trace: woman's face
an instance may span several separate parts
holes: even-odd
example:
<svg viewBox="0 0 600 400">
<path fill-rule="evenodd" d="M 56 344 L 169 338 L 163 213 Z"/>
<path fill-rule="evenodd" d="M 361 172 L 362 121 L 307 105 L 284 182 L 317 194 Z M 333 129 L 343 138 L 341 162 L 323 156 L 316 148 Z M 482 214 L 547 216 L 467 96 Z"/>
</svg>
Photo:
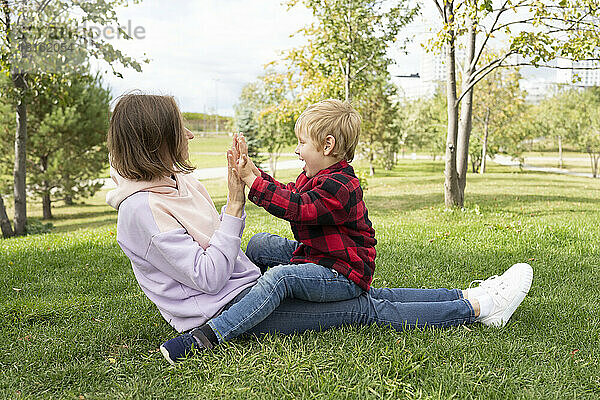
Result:
<svg viewBox="0 0 600 400">
<path fill-rule="evenodd" d="M 183 147 L 182 154 L 184 159 L 187 160 L 189 159 L 189 140 L 193 139 L 194 135 L 191 131 L 186 128 L 184 128 L 184 134 Z"/>
</svg>

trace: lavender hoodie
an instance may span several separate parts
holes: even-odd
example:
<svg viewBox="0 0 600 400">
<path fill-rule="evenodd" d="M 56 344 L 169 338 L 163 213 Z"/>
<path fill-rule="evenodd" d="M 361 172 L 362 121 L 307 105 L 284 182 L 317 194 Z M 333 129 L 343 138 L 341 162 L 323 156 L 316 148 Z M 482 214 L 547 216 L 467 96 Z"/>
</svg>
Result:
<svg viewBox="0 0 600 400">
<path fill-rule="evenodd" d="M 131 261 L 134 274 L 142 290 L 157 307 L 164 318 L 179 332 L 185 331 L 201 325 L 221 311 L 225 305 L 244 289 L 255 284 L 261 272 L 240 249 L 241 235 L 244 228 L 245 214 L 240 219 L 224 213 L 225 205 L 220 216 L 212 200 L 203 186 L 191 176 L 177 173 L 174 179 L 166 177 L 156 181 L 131 181 L 120 176 L 111 167 L 111 176 L 118 187 L 107 194 L 107 203 L 118 210 L 117 233 L 117 242 Z"/>
</svg>

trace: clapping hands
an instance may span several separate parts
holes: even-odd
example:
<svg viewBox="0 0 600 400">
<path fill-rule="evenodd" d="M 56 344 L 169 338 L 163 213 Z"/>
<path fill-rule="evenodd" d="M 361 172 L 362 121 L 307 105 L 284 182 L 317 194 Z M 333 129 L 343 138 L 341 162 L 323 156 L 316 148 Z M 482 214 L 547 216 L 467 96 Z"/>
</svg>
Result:
<svg viewBox="0 0 600 400">
<path fill-rule="evenodd" d="M 248 146 L 244 136 L 241 132 L 234 134 L 232 147 L 230 151 L 228 151 L 228 161 L 230 153 L 235 162 L 232 170 L 240 180 L 244 182 L 246 186 L 251 187 L 256 177 L 261 175 L 260 171 L 254 164 L 248 155 Z"/>
</svg>

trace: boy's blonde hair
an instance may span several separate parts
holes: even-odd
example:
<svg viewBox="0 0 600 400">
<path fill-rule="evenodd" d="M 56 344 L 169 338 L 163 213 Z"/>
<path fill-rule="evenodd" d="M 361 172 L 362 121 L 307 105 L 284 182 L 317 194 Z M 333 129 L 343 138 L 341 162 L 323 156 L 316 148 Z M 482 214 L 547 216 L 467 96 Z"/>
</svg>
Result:
<svg viewBox="0 0 600 400">
<path fill-rule="evenodd" d="M 173 97 L 166 96 L 129 93 L 120 97 L 115 107 L 111 117 L 107 140 L 111 164 L 120 175 L 131 180 L 150 181 L 177 173 L 189 173 L 195 169 L 185 157 L 183 145 L 185 133 L 182 116 Z"/>
<path fill-rule="evenodd" d="M 343 102 L 335 99 L 327 99 L 309 106 L 300 116 L 296 122 L 295 127 L 296 136 L 304 132 L 313 142 L 319 151 L 322 150 L 327 136 L 332 135 L 335 139 L 335 145 L 330 155 L 338 159 L 343 159 L 349 162 L 353 160 L 356 147 L 359 139 L 361 123 L 361 118 L 359 114 L 348 101 Z"/>
</svg>

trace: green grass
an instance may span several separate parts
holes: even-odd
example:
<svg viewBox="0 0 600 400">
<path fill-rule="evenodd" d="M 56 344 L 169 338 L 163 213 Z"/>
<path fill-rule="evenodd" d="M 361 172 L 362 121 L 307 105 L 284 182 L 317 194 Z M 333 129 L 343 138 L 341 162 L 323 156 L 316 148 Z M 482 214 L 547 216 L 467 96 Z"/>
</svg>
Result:
<svg viewBox="0 0 600 400">
<path fill-rule="evenodd" d="M 466 287 L 470 280 L 501 272 L 513 263 L 528 260 L 536 271 L 531 292 L 505 329 L 494 329 L 476 325 L 446 329 L 413 330 L 400 333 L 384 327 L 345 328 L 286 337 L 273 336 L 235 341 L 171 368 L 157 351 L 159 344 L 176 335 L 138 288 L 128 261 L 115 242 L 115 215 L 102 205 L 100 194 L 87 205 L 55 208 L 59 233 L 0 241 L 0 317 L 0 398 L 158 398 L 241 398 L 445 398 L 529 398 L 542 399 L 600 397 L 600 312 L 598 308 L 600 273 L 600 180 L 535 173 L 518 173 L 492 164 L 488 175 L 469 175 L 466 210 L 444 211 L 442 204 L 443 163 L 403 161 L 395 170 L 370 179 L 366 199 L 378 239 L 375 286 Z M 291 236 L 287 223 L 274 219 L 253 205 L 247 205 L 248 221 L 243 244 L 256 232 L 265 231 Z M 205 181 L 218 207 L 225 201 L 224 181 Z M 295 172 L 286 170 L 281 180 L 293 178 Z"/>
</svg>

